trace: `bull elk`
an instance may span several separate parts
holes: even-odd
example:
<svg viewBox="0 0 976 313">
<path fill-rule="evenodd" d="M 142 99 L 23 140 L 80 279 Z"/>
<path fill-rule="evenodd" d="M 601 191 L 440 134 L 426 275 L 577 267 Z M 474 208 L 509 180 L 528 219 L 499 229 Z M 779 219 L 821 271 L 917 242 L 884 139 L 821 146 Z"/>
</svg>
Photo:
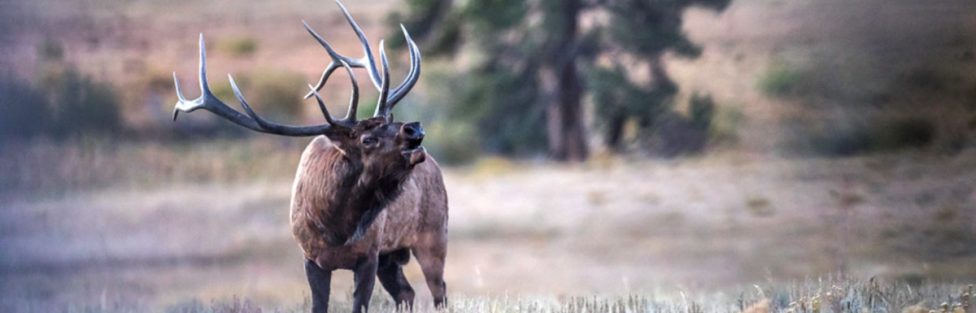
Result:
<svg viewBox="0 0 976 313">
<path fill-rule="evenodd" d="M 376 276 L 398 306 L 412 306 L 414 293 L 402 270 L 412 253 L 420 265 L 437 307 L 446 303 L 446 287 L 443 278 L 447 241 L 448 203 L 439 164 L 420 146 L 425 134 L 420 122 L 394 122 L 391 111 L 407 94 L 419 79 L 421 57 L 418 47 L 401 24 L 409 50 L 411 66 L 405 80 L 397 87 L 391 89 L 387 57 L 381 40 L 379 52 L 380 72 L 364 33 L 343 5 L 336 1 L 363 47 L 364 57 L 356 59 L 339 54 L 305 22 L 305 29 L 326 51 L 331 60 L 318 82 L 305 97 L 314 97 L 325 119 L 324 124 L 308 126 L 281 125 L 267 120 L 255 113 L 230 75 L 230 85 L 244 112 L 231 108 L 213 95 L 207 83 L 205 47 L 202 33 L 199 40 L 199 82 L 202 96 L 191 100 L 184 98 L 175 72 L 174 77 L 178 99 L 174 111 L 174 121 L 180 113 L 202 109 L 253 131 L 285 136 L 316 136 L 302 153 L 292 189 L 290 224 L 293 235 L 304 253 L 306 273 L 311 290 L 313 312 L 327 312 L 332 272 L 340 268 L 354 271 L 354 312 L 367 311 Z M 342 68 L 351 80 L 352 94 L 345 118 L 337 119 L 331 115 L 318 92 L 334 72 Z M 351 68 L 365 68 L 373 85 L 380 93 L 373 117 L 357 121 L 359 87 Z"/>
</svg>

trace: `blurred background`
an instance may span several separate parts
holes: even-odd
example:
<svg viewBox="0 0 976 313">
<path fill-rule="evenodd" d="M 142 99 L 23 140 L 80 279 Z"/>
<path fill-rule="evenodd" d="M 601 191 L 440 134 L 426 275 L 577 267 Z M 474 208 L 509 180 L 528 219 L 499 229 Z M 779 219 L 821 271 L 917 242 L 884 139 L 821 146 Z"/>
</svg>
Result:
<svg viewBox="0 0 976 313">
<path fill-rule="evenodd" d="M 394 110 L 398 120 L 419 120 L 426 126 L 426 149 L 444 165 L 451 210 L 447 282 L 451 294 L 464 296 L 629 294 L 633 293 L 716 292 L 758 282 L 782 282 L 840 274 L 910 281 L 973 281 L 976 277 L 976 18 L 976 2 L 964 0 L 913 1 L 648 0 L 346 0 L 346 4 L 375 47 L 384 37 L 391 50 L 394 81 L 400 81 L 409 68 L 398 23 L 403 23 L 418 42 L 425 58 L 419 86 Z M 360 55 L 355 36 L 332 1 L 0 0 L 0 257 L 0 312 L 176 310 L 202 302 L 240 297 L 267 308 L 292 308 L 308 304 L 301 254 L 286 225 L 291 181 L 306 139 L 254 134 L 202 111 L 171 121 L 175 96 L 171 72 L 179 74 L 187 97 L 196 97 L 197 35 L 203 31 L 207 41 L 210 84 L 217 96 L 236 106 L 224 73 L 233 73 L 258 112 L 279 122 L 322 124 L 316 105 L 300 98 L 329 62 L 324 50 L 301 28 L 304 19 L 346 55 Z M 342 75 L 336 75 L 322 92 L 334 113 L 344 109 L 350 90 Z M 342 271 L 332 284 L 335 301 L 349 301 L 352 275 Z M 413 262 L 405 269 L 422 302 L 429 299 L 419 269 Z M 370 112 L 377 93 L 364 89 L 364 112 Z"/>
</svg>

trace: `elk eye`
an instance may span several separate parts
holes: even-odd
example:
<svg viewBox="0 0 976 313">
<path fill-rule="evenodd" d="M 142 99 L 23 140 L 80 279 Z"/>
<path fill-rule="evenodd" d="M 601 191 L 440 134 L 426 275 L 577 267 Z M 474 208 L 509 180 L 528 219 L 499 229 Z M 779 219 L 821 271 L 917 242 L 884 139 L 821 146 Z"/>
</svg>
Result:
<svg viewBox="0 0 976 313">
<path fill-rule="evenodd" d="M 368 146 L 370 146 L 376 144 L 378 141 L 378 139 L 374 137 L 363 137 L 362 140 L 362 144 Z"/>
</svg>

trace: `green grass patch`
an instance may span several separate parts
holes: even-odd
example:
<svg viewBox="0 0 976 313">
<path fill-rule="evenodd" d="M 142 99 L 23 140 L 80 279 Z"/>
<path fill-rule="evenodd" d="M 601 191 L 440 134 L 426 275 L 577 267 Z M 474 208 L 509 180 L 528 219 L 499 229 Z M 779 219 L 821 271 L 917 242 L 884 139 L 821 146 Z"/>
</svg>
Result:
<svg viewBox="0 0 976 313">
<path fill-rule="evenodd" d="M 759 78 L 756 85 L 758 89 L 766 95 L 780 98 L 802 96 L 805 91 L 808 79 L 808 74 L 802 69 L 784 64 L 776 63 L 769 67 Z"/>
<path fill-rule="evenodd" d="M 218 46 L 221 52 L 234 57 L 248 57 L 253 55 L 258 49 L 258 44 L 255 39 L 248 37 L 238 37 L 222 41 Z"/>
</svg>

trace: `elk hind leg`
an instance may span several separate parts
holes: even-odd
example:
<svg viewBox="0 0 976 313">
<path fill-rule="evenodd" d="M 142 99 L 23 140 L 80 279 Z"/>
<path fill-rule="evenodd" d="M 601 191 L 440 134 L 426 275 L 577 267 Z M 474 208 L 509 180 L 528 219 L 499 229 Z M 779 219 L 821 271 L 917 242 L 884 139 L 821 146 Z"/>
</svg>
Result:
<svg viewBox="0 0 976 313">
<path fill-rule="evenodd" d="M 436 244 L 434 245 L 417 247 L 412 250 L 421 268 L 430 291 L 436 308 L 442 308 L 446 306 L 446 286 L 443 275 L 445 263 L 446 251 L 446 244 Z"/>
<path fill-rule="evenodd" d="M 398 308 L 404 307 L 408 309 L 412 309 L 414 298 L 414 291 L 403 273 L 402 266 L 409 261 L 409 251 L 402 249 L 385 254 L 380 256 L 377 276 L 385 290 L 387 290 L 393 298 Z"/>
</svg>

